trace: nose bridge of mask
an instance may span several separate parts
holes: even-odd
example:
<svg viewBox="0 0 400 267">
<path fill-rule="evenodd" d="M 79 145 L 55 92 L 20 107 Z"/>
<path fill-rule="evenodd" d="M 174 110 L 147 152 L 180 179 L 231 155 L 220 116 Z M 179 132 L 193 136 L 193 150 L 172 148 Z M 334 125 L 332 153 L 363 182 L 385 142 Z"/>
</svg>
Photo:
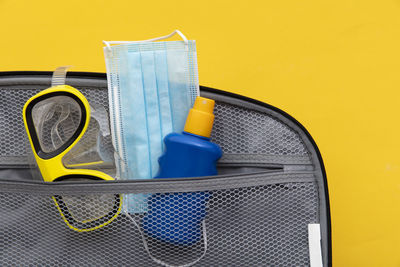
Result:
<svg viewBox="0 0 400 267">
<path fill-rule="evenodd" d="M 140 41 L 103 41 L 103 45 L 104 43 L 106 45 L 105 49 L 106 53 L 111 52 L 112 52 L 111 44 L 123 44 L 142 43 L 158 41 L 170 38 L 176 34 L 180 36 L 185 44 L 187 45 L 188 44 L 188 40 L 185 35 L 183 35 L 182 31 L 176 30 L 171 33 L 165 36 L 159 37 L 154 38 Z"/>
</svg>

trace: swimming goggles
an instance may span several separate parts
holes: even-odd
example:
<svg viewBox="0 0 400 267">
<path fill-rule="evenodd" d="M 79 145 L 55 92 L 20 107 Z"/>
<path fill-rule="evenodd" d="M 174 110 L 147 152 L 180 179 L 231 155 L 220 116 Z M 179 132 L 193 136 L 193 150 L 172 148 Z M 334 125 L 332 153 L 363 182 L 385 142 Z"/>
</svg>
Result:
<svg viewBox="0 0 400 267">
<path fill-rule="evenodd" d="M 24 123 L 37 165 L 45 182 L 74 181 L 92 181 L 99 180 L 110 181 L 115 179 L 102 171 L 92 169 L 71 168 L 63 161 L 63 157 L 77 145 L 88 129 L 91 116 L 89 103 L 82 93 L 69 85 L 57 85 L 40 92 L 27 101 L 23 110 Z M 90 231 L 103 227 L 113 221 L 121 211 L 122 195 L 115 194 L 109 195 L 104 195 L 52 196 L 56 206 L 66 224 L 72 229 L 79 232 Z"/>
</svg>

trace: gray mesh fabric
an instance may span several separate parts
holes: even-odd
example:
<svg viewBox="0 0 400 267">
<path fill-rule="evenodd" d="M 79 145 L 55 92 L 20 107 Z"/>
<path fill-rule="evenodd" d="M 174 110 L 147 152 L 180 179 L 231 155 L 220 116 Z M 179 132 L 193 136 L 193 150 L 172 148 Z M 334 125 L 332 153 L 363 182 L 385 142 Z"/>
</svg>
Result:
<svg viewBox="0 0 400 267">
<path fill-rule="evenodd" d="M 308 151 L 299 136 L 291 128 L 274 118 L 261 112 L 247 109 L 240 107 L 218 102 L 214 111 L 216 120 L 213 127 L 212 140 L 220 145 L 224 153 L 241 154 L 256 154 L 279 155 L 307 155 Z"/>
<path fill-rule="evenodd" d="M 39 92 L 41 90 L 33 89 L 23 89 L 21 90 L 9 89 L 1 89 L 1 97 L 0 114 L 1 118 L 0 129 L 0 156 L 19 156 L 27 154 L 22 133 L 25 133 L 25 129 L 23 123 L 22 112 L 25 102 L 32 96 Z"/>
<path fill-rule="evenodd" d="M 250 187 L 187 193 L 170 193 L 176 198 L 176 202 L 149 201 L 148 208 L 158 213 L 159 218 L 167 219 L 169 209 L 179 210 L 180 214 L 162 225 L 164 231 L 171 233 L 177 220 L 188 224 L 195 223 L 201 230 L 199 238 L 196 242 L 189 244 L 176 244 L 148 235 L 146 229 L 160 226 L 144 219 L 148 214 L 127 214 L 122 211 L 116 219 L 104 227 L 90 232 L 78 232 L 71 229 L 65 224 L 51 197 L 46 195 L 10 193 L 0 193 L 0 259 L 0 266 L 160 266 L 156 261 L 162 262 L 166 266 L 182 266 L 198 260 L 195 266 L 308 266 L 309 262 L 307 224 L 318 222 L 318 200 L 316 183 L 311 182 L 298 183 L 294 182 Z M 80 213 L 79 220 L 85 220 L 85 214 L 101 214 L 109 208 L 110 198 L 82 195 L 67 203 L 70 209 Z M 209 198 L 204 198 L 205 210 L 192 210 L 188 213 L 191 206 L 190 202 L 181 201 L 181 196 L 187 194 L 207 194 Z M 88 208 L 85 198 L 90 199 L 90 212 L 85 212 Z M 164 197 L 165 193 L 157 196 Z"/>
</svg>

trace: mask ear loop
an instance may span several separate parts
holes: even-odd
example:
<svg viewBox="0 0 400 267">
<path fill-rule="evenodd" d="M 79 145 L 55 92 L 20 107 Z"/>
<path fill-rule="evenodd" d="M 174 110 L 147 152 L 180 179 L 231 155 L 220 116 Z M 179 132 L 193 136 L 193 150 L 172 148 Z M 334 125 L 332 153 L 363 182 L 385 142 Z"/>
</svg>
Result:
<svg viewBox="0 0 400 267">
<path fill-rule="evenodd" d="M 111 45 L 114 44 L 128 44 L 135 43 L 148 42 L 152 42 L 167 39 L 177 34 L 181 37 L 187 47 L 188 45 L 188 40 L 184 34 L 180 31 L 178 30 L 176 30 L 171 33 L 165 36 L 159 37 L 154 38 L 145 40 L 137 41 L 103 41 L 103 44 L 106 45 L 106 48 L 108 52 L 111 52 Z"/>
<path fill-rule="evenodd" d="M 152 260 L 157 263 L 163 266 L 168 267 L 188 267 L 192 266 L 197 263 L 206 255 L 208 243 L 207 242 L 207 236 L 205 220 L 202 221 L 202 231 L 204 243 L 204 251 L 202 255 L 200 257 L 193 261 L 189 263 L 181 265 L 172 265 L 158 259 L 152 255 L 149 249 L 148 244 L 146 240 L 146 238 L 139 225 L 138 224 L 127 211 L 124 211 L 125 215 L 132 221 L 137 228 L 141 236 L 144 247 L 147 253 Z"/>
</svg>

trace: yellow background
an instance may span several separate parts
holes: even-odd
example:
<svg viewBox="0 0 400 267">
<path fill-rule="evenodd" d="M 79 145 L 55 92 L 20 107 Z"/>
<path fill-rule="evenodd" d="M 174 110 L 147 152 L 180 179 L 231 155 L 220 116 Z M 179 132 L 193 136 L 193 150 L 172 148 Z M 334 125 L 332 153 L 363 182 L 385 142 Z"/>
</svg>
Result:
<svg viewBox="0 0 400 267">
<path fill-rule="evenodd" d="M 0 0 L 0 70 L 51 70 L 60 65 L 73 64 L 75 71 L 105 71 L 101 40 L 139 40 L 165 35 L 178 28 L 191 39 L 197 40 L 199 72 L 201 84 L 238 93 L 267 102 L 286 111 L 300 121 L 310 132 L 318 144 L 326 164 L 330 192 L 333 230 L 333 266 L 400 266 L 400 74 L 400 1 L 338 0 L 325 1 L 311 0 L 218 1 L 214 0 L 100 1 L 71 0 L 67 1 L 34 1 Z"/>
</svg>

